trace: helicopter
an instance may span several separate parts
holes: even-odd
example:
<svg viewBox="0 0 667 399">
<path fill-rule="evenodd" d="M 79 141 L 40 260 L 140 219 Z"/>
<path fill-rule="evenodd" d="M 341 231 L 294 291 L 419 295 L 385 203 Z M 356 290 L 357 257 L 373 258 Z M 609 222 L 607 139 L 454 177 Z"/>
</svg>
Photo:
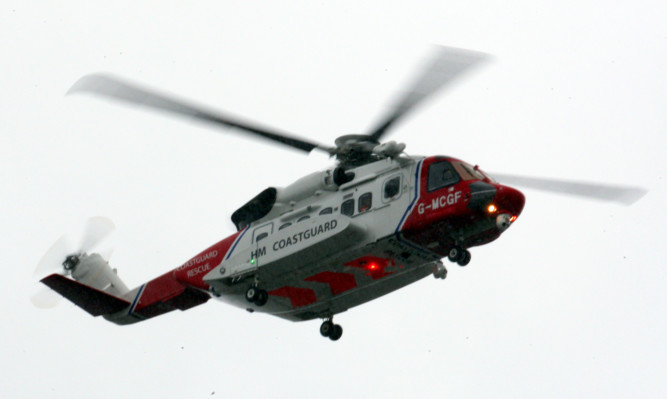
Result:
<svg viewBox="0 0 667 399">
<path fill-rule="evenodd" d="M 36 275 L 57 267 L 58 271 L 47 275 L 41 282 L 85 311 L 119 325 L 133 324 L 176 310 L 184 311 L 214 298 L 251 312 L 265 313 L 292 321 L 321 320 L 320 335 L 333 341 L 340 339 L 344 329 L 332 319 L 338 314 L 399 289 L 431 275 L 442 280 L 448 275 L 444 260 L 464 267 L 471 262 L 471 248 L 494 242 L 519 219 L 525 203 L 525 194 L 507 184 L 630 204 L 647 192 L 640 188 L 486 173 L 481 168 L 451 156 L 412 156 L 405 153 L 406 144 L 382 140 L 400 120 L 424 100 L 488 59 L 485 54 L 451 47 L 435 47 L 430 60 L 389 112 L 367 134 L 349 134 L 338 137 L 332 147 L 272 129 L 242 121 L 105 74 L 86 75 L 74 84 L 68 93 L 88 93 L 189 118 L 257 137 L 307 153 L 316 150 L 326 152 L 337 161 L 332 167 L 308 174 L 285 187 L 268 187 L 230 215 L 237 231 L 204 250 L 181 265 L 130 290 L 102 255 L 92 250 L 113 231 L 113 224 L 106 218 L 91 218 L 87 224 L 84 242 L 76 249 L 65 248 L 59 239 L 37 266 Z M 32 302 L 39 305 L 39 295 Z"/>
</svg>

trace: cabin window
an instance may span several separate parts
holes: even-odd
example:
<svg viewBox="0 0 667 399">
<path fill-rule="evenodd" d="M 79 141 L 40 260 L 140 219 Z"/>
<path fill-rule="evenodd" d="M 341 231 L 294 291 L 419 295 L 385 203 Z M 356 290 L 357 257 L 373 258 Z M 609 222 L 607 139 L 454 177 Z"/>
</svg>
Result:
<svg viewBox="0 0 667 399">
<path fill-rule="evenodd" d="M 297 219 L 297 223 L 298 223 L 305 220 L 309 219 L 311 217 L 308 215 L 304 215 L 306 216 L 303 216 Z"/>
<path fill-rule="evenodd" d="M 384 185 L 383 196 L 384 199 L 395 199 L 400 192 L 401 177 L 400 175 L 392 178 L 386 181 Z"/>
<path fill-rule="evenodd" d="M 428 177 L 427 188 L 429 192 L 433 191 L 456 184 L 460 179 L 451 164 L 447 161 L 440 161 L 430 165 L 428 171 Z"/>
<path fill-rule="evenodd" d="M 371 209 L 372 205 L 372 193 L 369 192 L 364 194 L 359 197 L 358 208 L 359 213 L 365 212 Z"/>
<path fill-rule="evenodd" d="M 290 222 L 288 222 L 284 224 L 279 227 L 279 231 L 280 230 L 284 229 L 292 225 L 292 223 Z"/>
<path fill-rule="evenodd" d="M 328 207 L 323 209 L 319 212 L 319 216 L 320 215 L 332 214 L 333 212 L 332 208 L 330 207 Z"/>
<path fill-rule="evenodd" d="M 349 216 L 352 216 L 354 213 L 354 199 L 349 199 L 345 201 L 344 201 L 341 206 L 341 214 Z"/>
<path fill-rule="evenodd" d="M 258 242 L 263 239 L 269 236 L 268 232 L 264 232 L 257 235 L 256 240 L 256 242 Z"/>
</svg>

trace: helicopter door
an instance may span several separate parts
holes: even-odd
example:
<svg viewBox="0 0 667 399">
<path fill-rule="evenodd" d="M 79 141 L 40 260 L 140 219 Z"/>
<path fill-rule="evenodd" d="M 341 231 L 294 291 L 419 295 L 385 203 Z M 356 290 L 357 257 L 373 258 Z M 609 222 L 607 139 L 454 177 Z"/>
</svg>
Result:
<svg viewBox="0 0 667 399">
<path fill-rule="evenodd" d="M 253 232 L 253 239 L 251 255 L 251 261 L 259 258 L 266 255 L 266 243 L 268 242 L 267 237 L 273 233 L 273 222 L 257 227 Z"/>
</svg>

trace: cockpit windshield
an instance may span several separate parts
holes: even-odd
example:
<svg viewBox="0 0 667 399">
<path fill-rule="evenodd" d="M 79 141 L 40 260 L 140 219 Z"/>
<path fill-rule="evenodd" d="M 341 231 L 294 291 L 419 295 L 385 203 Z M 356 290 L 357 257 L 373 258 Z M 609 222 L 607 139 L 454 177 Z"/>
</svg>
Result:
<svg viewBox="0 0 667 399">
<path fill-rule="evenodd" d="M 495 183 L 496 181 L 487 173 L 483 171 L 477 166 L 474 167 L 469 164 L 465 162 L 459 161 L 455 161 L 451 163 L 464 181 L 473 180 L 485 180 L 487 179 Z"/>
<path fill-rule="evenodd" d="M 484 180 L 485 176 L 473 167 L 465 162 L 458 161 L 454 161 L 452 164 L 463 180 L 467 181 L 470 180 Z"/>
</svg>

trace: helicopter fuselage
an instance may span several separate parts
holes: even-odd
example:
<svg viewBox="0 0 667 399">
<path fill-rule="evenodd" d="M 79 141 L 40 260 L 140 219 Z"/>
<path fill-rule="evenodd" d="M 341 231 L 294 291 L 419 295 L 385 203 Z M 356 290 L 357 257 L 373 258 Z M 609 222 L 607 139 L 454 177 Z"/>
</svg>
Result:
<svg viewBox="0 0 667 399">
<path fill-rule="evenodd" d="M 150 317 L 161 311 L 153 301 L 142 298 L 151 292 L 163 292 L 176 283 L 245 309 L 267 313 L 294 321 L 329 317 L 398 289 L 436 272 L 441 260 L 454 248 L 461 250 L 493 241 L 515 220 L 523 208 L 524 198 L 519 191 L 496 183 L 480 170 L 454 158 L 436 156 L 387 158 L 346 171 L 354 179 L 339 186 L 332 183 L 333 170 L 314 173 L 283 189 L 275 189 L 271 203 L 254 198 L 246 207 L 259 218 L 245 222 L 237 232 L 207 249 L 179 267 L 133 291 L 133 305 L 128 314 L 141 318 Z M 268 299 L 262 307 L 248 301 L 245 294 L 251 285 L 268 293 Z M 179 291 L 173 297 L 186 308 L 201 303 L 203 297 Z"/>
</svg>

